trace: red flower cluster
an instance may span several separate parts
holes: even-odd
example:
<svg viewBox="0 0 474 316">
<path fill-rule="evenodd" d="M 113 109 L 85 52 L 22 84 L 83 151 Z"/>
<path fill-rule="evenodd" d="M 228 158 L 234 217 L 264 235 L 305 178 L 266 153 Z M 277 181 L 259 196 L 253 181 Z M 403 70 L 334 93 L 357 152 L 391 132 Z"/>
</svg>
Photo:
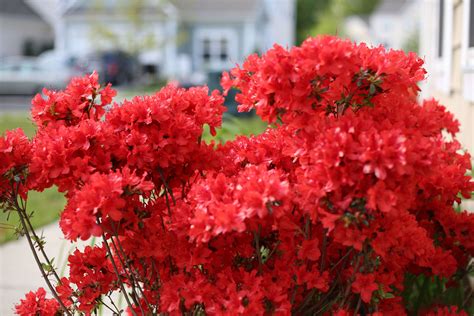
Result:
<svg viewBox="0 0 474 316">
<path fill-rule="evenodd" d="M 28 164 L 31 160 L 31 146 L 28 139 L 20 128 L 12 131 L 7 131 L 3 137 L 0 137 L 0 203 L 4 203 L 11 195 L 12 188 L 23 197 L 26 197 L 26 188 L 24 184 L 26 180 Z"/>
<path fill-rule="evenodd" d="M 62 278 L 61 283 L 57 286 L 57 290 L 61 299 L 66 303 L 65 306 L 71 306 L 74 301 L 74 297 L 78 298 L 79 305 L 78 309 L 83 312 L 90 313 L 100 301 L 101 295 L 105 294 L 117 289 L 117 283 L 112 264 L 107 258 L 107 253 L 105 247 L 93 247 L 87 246 L 82 253 L 78 250 L 69 256 L 70 278 Z M 75 289 L 70 285 L 75 285 Z"/>
<path fill-rule="evenodd" d="M 32 101 L 32 117 L 38 126 L 46 126 L 51 123 L 57 125 L 63 125 L 68 126 L 75 125 L 84 119 L 93 119 L 98 120 L 104 115 L 104 106 L 111 103 L 113 97 L 116 96 L 116 91 L 112 89 L 110 84 L 101 90 L 98 81 L 98 74 L 94 72 L 91 76 L 73 78 L 64 92 L 59 92 L 43 89 L 42 94 L 37 94 Z"/>
<path fill-rule="evenodd" d="M 358 45 L 331 36 L 305 40 L 302 46 L 286 50 L 277 45 L 261 57 L 252 54 L 243 65 L 223 75 L 224 89 L 236 88 L 241 91 L 236 97 L 242 111 L 253 109 L 265 120 L 274 124 L 260 135 L 238 138 L 223 145 L 207 144 L 200 139 L 206 123 L 212 131 L 220 126 L 223 110 L 223 96 L 206 88 L 181 89 L 171 85 L 152 96 L 140 97 L 115 105 L 103 116 L 103 107 L 115 93 L 108 86 L 101 91 L 95 75 L 73 81 L 64 92 L 43 92 L 46 97 L 36 96 L 33 105 L 33 115 L 39 130 L 32 142 L 11 140 L 14 134 L 7 134 L 0 142 L 0 148 L 15 165 L 7 164 L 2 173 L 22 165 L 29 170 L 27 181 L 29 189 L 41 190 L 54 184 L 67 195 L 68 203 L 61 217 L 61 227 L 67 239 L 102 237 L 102 245 L 75 252 L 69 259 L 70 276 L 61 280 L 56 289 L 64 304 L 72 311 L 92 312 L 102 295 L 126 289 L 130 314 L 265 314 L 404 315 L 407 311 L 401 296 L 406 273 L 445 277 L 456 285 L 474 253 L 474 240 L 468 232 L 474 231 L 474 216 L 465 212 L 456 213 L 452 205 L 473 192 L 474 184 L 466 172 L 471 169 L 470 157 L 455 138 L 459 123 L 434 100 L 417 103 L 418 82 L 424 78 L 423 62 L 415 55 Z M 454 308 L 436 306 L 432 313 L 455 312 Z M 17 151 L 22 160 L 14 160 Z"/>
<path fill-rule="evenodd" d="M 45 316 L 50 316 L 59 315 L 59 303 L 54 299 L 46 299 L 46 293 L 45 289 L 41 287 L 35 292 L 30 291 L 30 292 L 26 294 L 25 299 L 22 299 L 19 304 L 15 306 L 15 311 L 17 315 L 24 316 L 34 316 L 38 315 Z"/>
</svg>

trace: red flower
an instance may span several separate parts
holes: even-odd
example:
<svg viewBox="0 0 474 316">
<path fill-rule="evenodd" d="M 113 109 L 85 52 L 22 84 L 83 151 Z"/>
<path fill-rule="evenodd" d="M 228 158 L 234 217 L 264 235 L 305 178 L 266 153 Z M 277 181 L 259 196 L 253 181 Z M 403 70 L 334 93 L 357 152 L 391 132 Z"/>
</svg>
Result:
<svg viewBox="0 0 474 316">
<path fill-rule="evenodd" d="M 310 240 L 303 240 L 302 245 L 301 243 L 301 248 L 298 254 L 298 258 L 304 260 L 304 259 L 308 259 L 312 261 L 316 261 L 319 259 L 320 255 L 320 250 L 318 246 L 319 242 L 317 238 Z"/>
<path fill-rule="evenodd" d="M 31 291 L 25 295 L 25 299 L 21 299 L 19 304 L 15 305 L 15 314 L 22 316 L 34 316 L 38 315 L 51 316 L 57 315 L 59 312 L 59 303 L 54 299 L 46 299 L 46 292 L 44 288 L 40 287 L 35 293 Z"/>
<path fill-rule="evenodd" d="M 378 290 L 379 286 L 378 285 L 375 281 L 375 276 L 372 274 L 367 274 L 357 273 L 354 281 L 352 284 L 352 291 L 355 293 L 360 293 L 361 297 L 361 298 L 365 303 L 369 303 L 371 300 L 373 291 L 374 291 Z"/>
</svg>

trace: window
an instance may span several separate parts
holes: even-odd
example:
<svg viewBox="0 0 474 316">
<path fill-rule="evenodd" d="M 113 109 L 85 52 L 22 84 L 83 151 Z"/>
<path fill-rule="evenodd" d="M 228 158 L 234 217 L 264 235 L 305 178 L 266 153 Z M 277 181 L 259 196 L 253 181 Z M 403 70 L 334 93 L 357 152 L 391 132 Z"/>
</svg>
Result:
<svg viewBox="0 0 474 316">
<path fill-rule="evenodd" d="M 221 71 L 230 68 L 237 60 L 236 56 L 238 56 L 237 45 L 238 36 L 234 30 L 223 28 L 199 28 L 194 35 L 193 61 L 195 69 L 207 71 Z"/>
<path fill-rule="evenodd" d="M 209 62 L 211 58 L 211 43 L 210 39 L 204 39 L 203 42 L 203 50 L 202 57 L 204 61 L 205 62 Z"/>
<path fill-rule="evenodd" d="M 432 51 L 434 56 L 432 72 L 434 84 L 437 90 L 447 94 L 452 93 L 452 80 L 451 76 L 452 70 L 452 61 L 453 47 L 452 43 L 453 37 L 453 9 L 454 5 L 453 0 L 438 0 L 433 2 L 433 17 L 435 24 L 434 34 L 432 35 L 433 42 Z"/>
<path fill-rule="evenodd" d="M 228 57 L 228 51 L 227 39 L 223 38 L 220 42 L 220 58 L 223 62 L 227 61 Z"/>
<path fill-rule="evenodd" d="M 228 41 L 226 38 L 216 39 L 204 38 L 202 41 L 202 61 L 205 63 L 218 62 L 219 59 L 222 62 L 227 62 L 229 54 L 228 51 Z"/>
</svg>

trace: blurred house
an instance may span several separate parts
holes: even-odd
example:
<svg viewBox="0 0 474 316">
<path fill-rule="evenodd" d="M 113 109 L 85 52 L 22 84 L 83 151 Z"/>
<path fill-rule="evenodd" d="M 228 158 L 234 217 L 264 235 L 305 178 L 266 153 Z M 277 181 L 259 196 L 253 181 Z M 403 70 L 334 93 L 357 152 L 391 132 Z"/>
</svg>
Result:
<svg viewBox="0 0 474 316">
<path fill-rule="evenodd" d="M 195 73 L 221 71 L 243 61 L 244 57 L 253 52 L 263 52 L 276 42 L 287 47 L 294 43 L 295 13 L 295 0 L 145 0 L 143 7 L 139 11 L 140 29 L 135 29 L 136 24 L 123 9 L 127 1 L 113 0 L 25 0 L 36 13 L 49 23 L 54 35 L 56 49 L 74 57 L 84 56 L 98 50 L 117 49 L 127 50 L 127 43 L 142 39 L 153 44 L 139 50 L 138 56 L 142 64 L 156 67 L 164 77 L 185 78 Z M 97 35 L 97 29 L 101 24 L 106 30 L 100 39 Z M 118 34 L 113 41 L 107 41 L 106 34 Z"/>
<path fill-rule="evenodd" d="M 36 55 L 42 51 L 50 49 L 54 40 L 54 32 L 50 25 L 33 9 L 23 0 L 0 0 L 0 57 L 26 55 Z"/>
<path fill-rule="evenodd" d="M 420 12 L 419 8 L 420 0 L 382 0 L 378 6 L 370 16 L 351 16 L 346 19 L 344 23 L 344 32 L 352 39 L 358 42 L 365 42 L 374 45 L 382 45 L 387 48 L 402 49 L 412 46 L 417 47 L 416 43 L 413 44 L 409 42 L 418 40 Z"/>
<path fill-rule="evenodd" d="M 423 88 L 424 98 L 433 96 L 450 110 L 460 122 L 461 128 L 459 138 L 464 147 L 472 154 L 474 154 L 474 0 L 422 0 L 422 7 L 420 41 L 420 56 L 424 57 L 428 74 L 428 78 Z"/>
</svg>

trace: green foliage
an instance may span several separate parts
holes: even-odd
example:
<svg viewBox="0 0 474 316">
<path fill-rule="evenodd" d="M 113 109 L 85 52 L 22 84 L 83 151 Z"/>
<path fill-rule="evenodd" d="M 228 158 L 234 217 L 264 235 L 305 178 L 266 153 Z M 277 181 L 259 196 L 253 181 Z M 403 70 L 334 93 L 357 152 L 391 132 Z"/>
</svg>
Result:
<svg viewBox="0 0 474 316">
<path fill-rule="evenodd" d="M 321 12 L 325 12 L 331 2 L 327 0 L 297 0 L 296 21 L 296 39 L 298 45 L 307 38 L 315 24 L 318 24 L 321 19 Z"/>
<path fill-rule="evenodd" d="M 459 284 L 455 284 L 451 285 L 447 283 L 445 279 L 436 276 L 432 277 L 426 276 L 422 274 L 418 275 L 408 274 L 405 277 L 405 289 L 402 294 L 406 308 L 410 312 L 409 315 L 419 315 L 423 308 L 439 304 L 446 306 L 457 306 L 463 309 L 470 315 L 474 315 L 474 299 L 472 290 L 467 276 L 473 276 L 473 268 L 472 265 L 465 271 L 458 275 Z"/>
<path fill-rule="evenodd" d="M 22 128 L 26 135 L 31 138 L 35 133 L 36 129 L 28 114 L 24 112 L 23 113 L 7 114 L 0 114 L 0 135 L 2 135 L 6 130 L 10 130 L 18 128 Z"/>
<path fill-rule="evenodd" d="M 418 31 L 413 31 L 407 39 L 403 45 L 403 50 L 407 52 L 413 52 L 418 53 L 419 49 L 419 35 Z"/>
<path fill-rule="evenodd" d="M 124 88 L 117 88 L 118 95 L 114 100 L 117 102 L 121 101 L 124 99 L 130 99 L 136 96 L 153 95 L 163 87 L 166 85 L 166 82 L 162 80 L 157 80 L 146 85 L 135 86 L 131 86 Z"/>
<path fill-rule="evenodd" d="M 297 5 L 297 37 L 298 43 L 309 35 L 327 34 L 343 36 L 340 26 L 345 18 L 352 15 L 368 15 L 376 8 L 380 0 L 313 0 L 298 0 Z"/>
<path fill-rule="evenodd" d="M 372 13 L 372 11 L 376 8 L 380 1 L 381 0 L 339 0 L 341 3 L 343 7 L 344 13 L 345 16 L 356 15 L 366 15 Z"/>
<path fill-rule="evenodd" d="M 34 227 L 38 228 L 51 223 L 58 219 L 60 211 L 65 207 L 65 199 L 62 194 L 58 193 L 55 188 L 45 190 L 44 192 L 30 192 L 28 196 L 28 209 L 32 211 L 33 213 L 30 219 Z M 4 213 L 0 211 L 0 244 L 15 238 L 17 229 L 16 228 L 20 226 L 19 218 L 16 213 Z"/>
<path fill-rule="evenodd" d="M 216 130 L 217 133 L 215 137 L 212 137 L 208 129 L 206 129 L 203 135 L 203 139 L 207 142 L 213 141 L 225 143 L 226 141 L 234 139 L 237 135 L 255 135 L 259 134 L 265 130 L 267 126 L 259 117 L 255 116 L 248 118 L 237 118 L 230 116 L 224 118 L 223 124 L 221 129 Z"/>
<path fill-rule="evenodd" d="M 97 12 L 104 13 L 110 9 L 104 0 L 96 0 L 93 2 L 94 10 L 91 26 L 91 36 L 95 43 L 100 48 L 107 48 L 111 46 L 116 49 L 124 50 L 133 55 L 135 55 L 144 50 L 150 49 L 157 46 L 158 44 L 154 34 L 148 31 L 145 27 L 146 25 L 144 8 L 146 8 L 146 0 L 119 0 L 116 5 L 117 10 L 116 14 L 128 23 L 129 29 L 125 34 L 121 34 L 101 21 L 94 17 Z M 106 47 L 101 47 L 104 43 Z"/>
</svg>

